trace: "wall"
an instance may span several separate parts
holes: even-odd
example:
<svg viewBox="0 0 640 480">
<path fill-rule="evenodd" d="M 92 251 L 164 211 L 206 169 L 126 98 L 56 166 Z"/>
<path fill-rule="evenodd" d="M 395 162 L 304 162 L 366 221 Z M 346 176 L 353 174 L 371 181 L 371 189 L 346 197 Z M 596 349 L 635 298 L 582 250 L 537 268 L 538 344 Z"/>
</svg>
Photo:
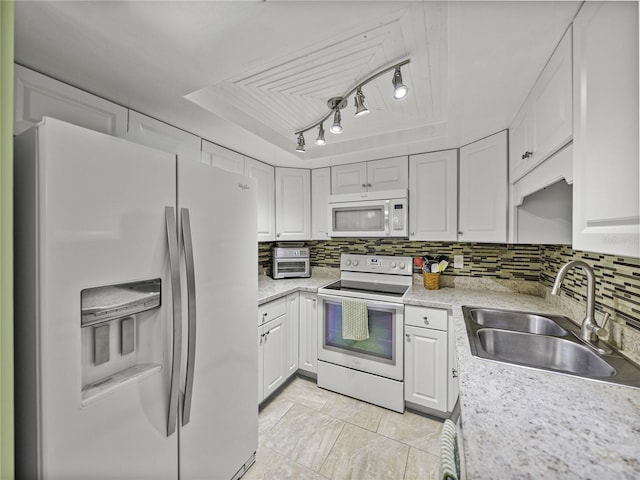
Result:
<svg viewBox="0 0 640 480">
<path fill-rule="evenodd" d="M 616 322 L 640 333 L 640 259 L 577 251 L 566 245 L 530 245 L 434 242 L 416 242 L 388 239 L 350 239 L 304 242 L 310 249 L 312 266 L 339 268 L 340 253 L 416 256 L 431 255 L 447 255 L 453 264 L 453 255 L 464 254 L 464 268 L 455 270 L 451 265 L 443 275 L 443 284 L 447 277 L 471 277 L 509 281 L 514 280 L 540 283 L 549 291 L 561 265 L 572 259 L 580 259 L 594 267 L 597 283 L 596 308 L 599 312 L 606 311 L 612 314 Z M 566 277 L 562 287 L 563 295 L 579 304 L 583 310 L 586 303 L 586 279 L 580 270 L 573 269 Z M 259 243 L 259 266 L 270 273 L 273 242 Z M 414 273 L 420 273 L 415 266 Z"/>
</svg>

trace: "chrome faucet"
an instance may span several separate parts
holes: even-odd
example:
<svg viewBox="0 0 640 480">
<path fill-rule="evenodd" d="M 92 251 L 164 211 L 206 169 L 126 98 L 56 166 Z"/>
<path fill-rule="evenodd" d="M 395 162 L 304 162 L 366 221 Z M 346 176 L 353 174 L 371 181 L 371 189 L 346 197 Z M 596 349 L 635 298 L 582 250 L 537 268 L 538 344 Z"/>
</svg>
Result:
<svg viewBox="0 0 640 480">
<path fill-rule="evenodd" d="M 603 328 L 609 318 L 609 314 L 605 313 L 603 319 L 603 327 L 598 325 L 595 318 L 595 276 L 592 268 L 584 262 L 579 260 L 572 260 L 563 265 L 558 272 L 551 292 L 553 296 L 559 294 L 561 284 L 565 277 L 567 272 L 573 267 L 579 267 L 583 269 L 587 278 L 587 296 L 586 315 L 581 325 L 581 338 L 590 343 L 597 342 L 598 337 L 606 335 L 607 331 Z"/>
</svg>

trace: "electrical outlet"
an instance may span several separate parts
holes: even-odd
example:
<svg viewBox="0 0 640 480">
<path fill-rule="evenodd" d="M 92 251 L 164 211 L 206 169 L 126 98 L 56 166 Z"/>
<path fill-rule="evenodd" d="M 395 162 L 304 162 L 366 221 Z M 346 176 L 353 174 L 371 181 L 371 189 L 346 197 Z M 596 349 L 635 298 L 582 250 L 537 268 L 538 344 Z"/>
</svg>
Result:
<svg viewBox="0 0 640 480">
<path fill-rule="evenodd" d="M 454 255 L 454 268 L 463 268 L 464 264 L 464 256 L 462 255 Z"/>
</svg>

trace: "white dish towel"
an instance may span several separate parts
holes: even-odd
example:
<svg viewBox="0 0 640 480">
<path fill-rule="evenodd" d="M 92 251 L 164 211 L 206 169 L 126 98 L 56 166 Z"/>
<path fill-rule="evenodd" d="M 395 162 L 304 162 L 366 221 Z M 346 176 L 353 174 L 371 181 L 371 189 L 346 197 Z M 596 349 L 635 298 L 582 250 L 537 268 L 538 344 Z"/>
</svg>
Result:
<svg viewBox="0 0 640 480">
<path fill-rule="evenodd" d="M 369 338 L 368 320 L 368 316 L 366 304 L 365 300 L 355 299 L 342 299 L 342 337 L 346 340 L 365 340 Z"/>
</svg>

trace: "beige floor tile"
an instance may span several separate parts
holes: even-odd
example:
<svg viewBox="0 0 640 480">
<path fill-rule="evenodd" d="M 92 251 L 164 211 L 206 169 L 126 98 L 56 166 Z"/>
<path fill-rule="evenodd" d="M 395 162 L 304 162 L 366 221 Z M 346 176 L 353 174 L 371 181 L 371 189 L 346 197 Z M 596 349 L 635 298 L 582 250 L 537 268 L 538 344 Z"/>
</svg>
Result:
<svg viewBox="0 0 640 480">
<path fill-rule="evenodd" d="M 405 472 L 404 480 L 436 480 L 439 472 L 439 458 L 436 456 L 418 449 L 411 447 L 410 449 Z"/>
<path fill-rule="evenodd" d="M 290 460 L 285 459 L 280 466 L 280 467 L 274 474 L 271 480 L 327 480 L 326 478 L 318 473 Z"/>
<path fill-rule="evenodd" d="M 262 434 L 274 426 L 294 404 L 293 402 L 286 400 L 282 400 L 277 398 L 272 401 L 260 411 L 259 415 L 258 434 Z"/>
<path fill-rule="evenodd" d="M 278 400 L 286 400 L 303 405 L 315 410 L 321 410 L 329 398 L 337 394 L 318 388 L 315 382 L 297 377 L 278 395 Z"/>
<path fill-rule="evenodd" d="M 356 426 L 350 424 L 346 424 L 319 472 L 334 480 L 394 480 L 403 478 L 409 450 L 408 446 Z"/>
<path fill-rule="evenodd" d="M 286 459 L 281 455 L 271 449 L 261 446 L 258 449 L 256 457 L 256 461 L 242 478 L 242 480 L 270 480 Z"/>
<path fill-rule="evenodd" d="M 261 441 L 261 445 L 274 450 L 291 460 L 319 472 L 320 467 L 334 444 L 344 425 L 344 422 L 299 404 L 294 404 L 272 428 L 265 432 Z"/>
<path fill-rule="evenodd" d="M 440 447 L 440 436 L 442 428 L 442 422 L 410 412 L 406 412 L 402 414 L 385 410 L 383 413 L 377 433 L 435 455 L 439 455 Z"/>
<path fill-rule="evenodd" d="M 328 399 L 321 411 L 322 412 L 350 423 L 374 432 L 376 431 L 383 413 L 384 409 L 352 398 L 340 395 L 335 395 Z"/>
</svg>

